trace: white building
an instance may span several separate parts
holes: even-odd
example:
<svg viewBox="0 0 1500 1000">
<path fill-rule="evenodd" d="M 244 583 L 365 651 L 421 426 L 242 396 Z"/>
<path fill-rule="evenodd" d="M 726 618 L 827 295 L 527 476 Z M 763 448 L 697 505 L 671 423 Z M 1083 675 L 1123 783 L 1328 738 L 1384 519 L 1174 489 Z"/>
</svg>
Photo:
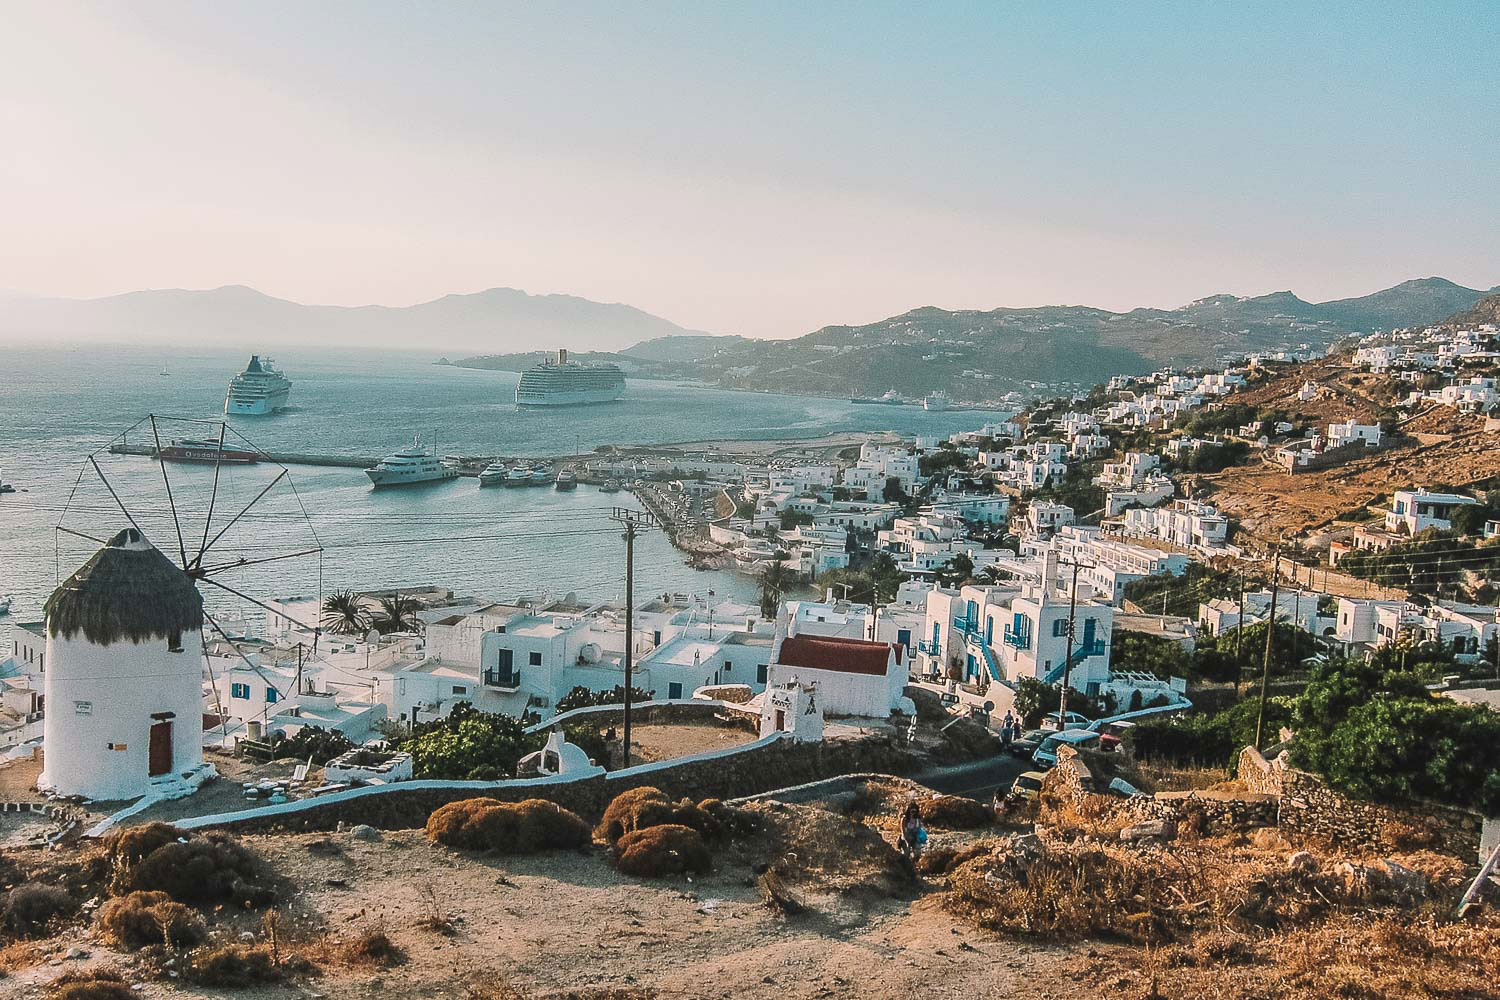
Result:
<svg viewBox="0 0 1500 1000">
<path fill-rule="evenodd" d="M 1452 530 L 1451 516 L 1460 507 L 1479 503 L 1475 498 L 1462 495 L 1435 493 L 1419 489 L 1415 490 L 1399 490 L 1395 492 L 1391 509 L 1385 513 L 1385 526 L 1388 531 L 1414 535 L 1428 529 Z"/>
<path fill-rule="evenodd" d="M 1027 510 L 1027 518 L 1026 527 L 1032 536 L 1045 537 L 1061 527 L 1074 524 L 1074 511 L 1067 505 L 1050 503 L 1045 501 L 1032 501 Z"/>
<path fill-rule="evenodd" d="M 45 768 L 37 786 L 55 794 L 101 800 L 123 800 L 151 793 L 180 794 L 213 771 L 203 763 L 202 600 L 191 579 L 133 528 L 120 531 L 52 594 L 47 603 L 46 710 L 44 729 Z"/>
<path fill-rule="evenodd" d="M 1341 423 L 1329 424 L 1327 434 L 1327 446 L 1331 449 L 1353 444 L 1362 444 L 1367 447 L 1376 448 L 1383 443 L 1383 432 L 1378 424 L 1361 424 L 1351 418 Z"/>
<path fill-rule="evenodd" d="M 1210 549 L 1222 547 L 1227 539 L 1228 525 L 1227 519 L 1208 503 L 1179 499 L 1170 507 L 1126 510 L 1124 516 L 1124 529 L 1127 534 L 1139 537 L 1156 539 L 1186 548 L 1201 548 Z"/>
<path fill-rule="evenodd" d="M 772 690 L 795 684 L 813 687 L 825 716 L 852 716 L 885 719 L 895 710 L 908 710 L 910 702 L 903 693 L 909 677 L 899 650 L 888 643 L 829 636 L 788 634 L 777 642 L 773 653 L 768 683 Z"/>
</svg>

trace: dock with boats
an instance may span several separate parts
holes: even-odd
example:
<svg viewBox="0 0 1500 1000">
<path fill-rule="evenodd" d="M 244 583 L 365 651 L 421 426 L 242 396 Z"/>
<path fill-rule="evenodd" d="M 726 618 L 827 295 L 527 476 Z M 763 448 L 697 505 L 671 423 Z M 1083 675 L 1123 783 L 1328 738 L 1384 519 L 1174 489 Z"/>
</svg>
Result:
<svg viewBox="0 0 1500 1000">
<path fill-rule="evenodd" d="M 287 465 L 301 465 L 356 468 L 362 469 L 372 467 L 381 460 L 377 457 L 361 456 L 347 456 L 285 452 L 273 452 L 267 451 L 260 453 L 266 461 Z M 111 454 L 157 457 L 157 448 L 153 445 L 140 445 L 117 442 L 108 447 Z"/>
</svg>

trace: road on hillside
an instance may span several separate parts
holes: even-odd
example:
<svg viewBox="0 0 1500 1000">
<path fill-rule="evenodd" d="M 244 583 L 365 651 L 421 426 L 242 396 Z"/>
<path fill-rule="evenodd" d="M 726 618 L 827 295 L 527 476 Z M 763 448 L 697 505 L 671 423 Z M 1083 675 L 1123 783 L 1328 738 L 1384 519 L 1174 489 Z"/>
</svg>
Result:
<svg viewBox="0 0 1500 1000">
<path fill-rule="evenodd" d="M 1016 776 L 1027 770 L 1038 769 L 1029 758 L 1002 753 L 989 759 L 922 772 L 911 776 L 913 780 L 943 793 L 962 796 L 988 803 L 997 789 L 1009 789 Z"/>
</svg>

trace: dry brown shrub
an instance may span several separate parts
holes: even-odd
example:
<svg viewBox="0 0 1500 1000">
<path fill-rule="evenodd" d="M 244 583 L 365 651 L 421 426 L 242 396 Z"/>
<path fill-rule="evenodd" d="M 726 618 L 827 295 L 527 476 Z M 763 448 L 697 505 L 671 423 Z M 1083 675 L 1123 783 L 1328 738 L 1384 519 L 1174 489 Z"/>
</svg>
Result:
<svg viewBox="0 0 1500 1000">
<path fill-rule="evenodd" d="M 162 892 L 178 902 L 197 904 L 232 902 L 248 906 L 262 906 L 274 901 L 274 893 L 265 883 L 268 874 L 259 858 L 230 835 L 215 830 L 202 834 L 190 834 L 165 824 L 155 823 L 120 831 L 106 843 L 106 850 L 115 867 L 111 885 L 112 892 L 120 895 L 134 891 Z"/>
<path fill-rule="evenodd" d="M 431 841 L 461 849 L 494 851 L 511 855 L 558 849 L 578 849 L 588 846 L 592 838 L 588 825 L 575 814 L 547 800 L 530 799 L 517 803 L 506 803 L 490 798 L 476 798 L 447 804 L 432 813 L 427 823 L 426 834 Z"/>
<path fill-rule="evenodd" d="M 722 813 L 729 808 L 718 802 L 718 810 L 712 811 L 685 798 L 674 803 L 659 788 L 644 786 L 621 793 L 607 807 L 594 834 L 611 847 L 616 847 L 620 839 L 627 834 L 655 826 L 666 825 L 689 826 L 705 838 L 714 839 L 723 832 L 723 825 L 714 813 Z M 718 800 L 704 800 L 705 804 L 715 804 Z"/>
<path fill-rule="evenodd" d="M 197 985 L 217 987 L 242 988 L 258 984 L 277 982 L 284 978 L 284 972 L 269 945 L 229 944 L 219 947 L 200 950 L 194 954 L 184 969 L 187 979 Z"/>
<path fill-rule="evenodd" d="M 1260 953 L 1254 940 L 1246 934 L 1223 930 L 1214 930 L 1194 935 L 1186 944 L 1175 946 L 1167 956 L 1167 965 L 1177 966 L 1208 967 L 1245 965 L 1259 960 Z"/>
<path fill-rule="evenodd" d="M 404 951 L 393 942 L 385 931 L 383 925 L 377 923 L 363 929 L 356 937 L 346 943 L 342 957 L 351 964 L 375 965 L 387 967 L 403 964 L 407 957 Z"/>
<path fill-rule="evenodd" d="M 977 842 L 958 847 L 948 846 L 931 847 L 920 856 L 915 865 L 918 875 L 946 875 L 962 863 L 991 854 L 995 846 L 993 842 Z"/>
<path fill-rule="evenodd" d="M 40 948 L 35 944 L 28 941 L 13 941 L 0 947 L 0 979 L 6 974 L 22 970 L 38 964 L 44 956 Z"/>
<path fill-rule="evenodd" d="M 110 942 L 119 947 L 132 950 L 154 945 L 165 945 L 172 948 L 194 947 L 206 940 L 206 930 L 200 917 L 189 907 L 171 900 L 165 893 L 138 891 L 107 901 L 99 912 L 95 923 Z"/>
<path fill-rule="evenodd" d="M 1119 832 L 1136 821 L 1136 817 L 1121 807 L 1125 800 L 1103 795 L 1088 795 L 1077 801 L 1054 796 L 1043 797 L 1038 808 L 1038 822 L 1068 830 L 1072 830 L 1100 839 L 1113 840 L 1118 838 Z"/>
<path fill-rule="evenodd" d="M 101 968 L 66 973 L 48 984 L 50 1000 L 136 1000 L 136 996 L 119 972 L 110 968 Z"/>
<path fill-rule="evenodd" d="M 968 829 L 993 825 L 995 817 L 993 811 L 987 806 L 975 800 L 958 796 L 942 795 L 919 800 L 918 809 L 924 824 L 952 829 Z"/>
<path fill-rule="evenodd" d="M 712 858 L 701 834 L 693 828 L 676 824 L 665 824 L 652 826 L 624 834 L 616 844 L 615 866 L 623 873 L 643 877 L 660 877 L 687 872 L 706 874 L 712 870 Z"/>
<path fill-rule="evenodd" d="M 37 883 L 23 883 L 6 893 L 0 905 L 0 926 L 16 937 L 25 938 L 45 936 L 65 917 L 76 911 L 77 903 L 67 891 L 59 887 Z"/>
<path fill-rule="evenodd" d="M 1437 846 L 1440 838 L 1436 831 L 1419 823 L 1397 820 L 1389 820 L 1381 824 L 1378 835 L 1379 842 L 1385 849 L 1406 852 L 1419 851 Z"/>
</svg>

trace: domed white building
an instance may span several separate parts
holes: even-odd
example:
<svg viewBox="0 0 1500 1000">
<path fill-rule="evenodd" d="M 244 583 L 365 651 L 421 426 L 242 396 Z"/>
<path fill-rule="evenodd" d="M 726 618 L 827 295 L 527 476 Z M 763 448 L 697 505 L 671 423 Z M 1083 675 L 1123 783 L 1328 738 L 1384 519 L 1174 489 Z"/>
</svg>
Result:
<svg viewBox="0 0 1500 1000">
<path fill-rule="evenodd" d="M 48 667 L 45 680 L 44 769 L 37 787 L 56 794 L 102 800 L 128 799 L 150 794 L 168 797 L 188 792 L 213 771 L 202 759 L 203 700 L 202 651 L 203 601 L 191 578 L 133 528 L 118 533 L 53 593 L 45 605 Z"/>
</svg>

